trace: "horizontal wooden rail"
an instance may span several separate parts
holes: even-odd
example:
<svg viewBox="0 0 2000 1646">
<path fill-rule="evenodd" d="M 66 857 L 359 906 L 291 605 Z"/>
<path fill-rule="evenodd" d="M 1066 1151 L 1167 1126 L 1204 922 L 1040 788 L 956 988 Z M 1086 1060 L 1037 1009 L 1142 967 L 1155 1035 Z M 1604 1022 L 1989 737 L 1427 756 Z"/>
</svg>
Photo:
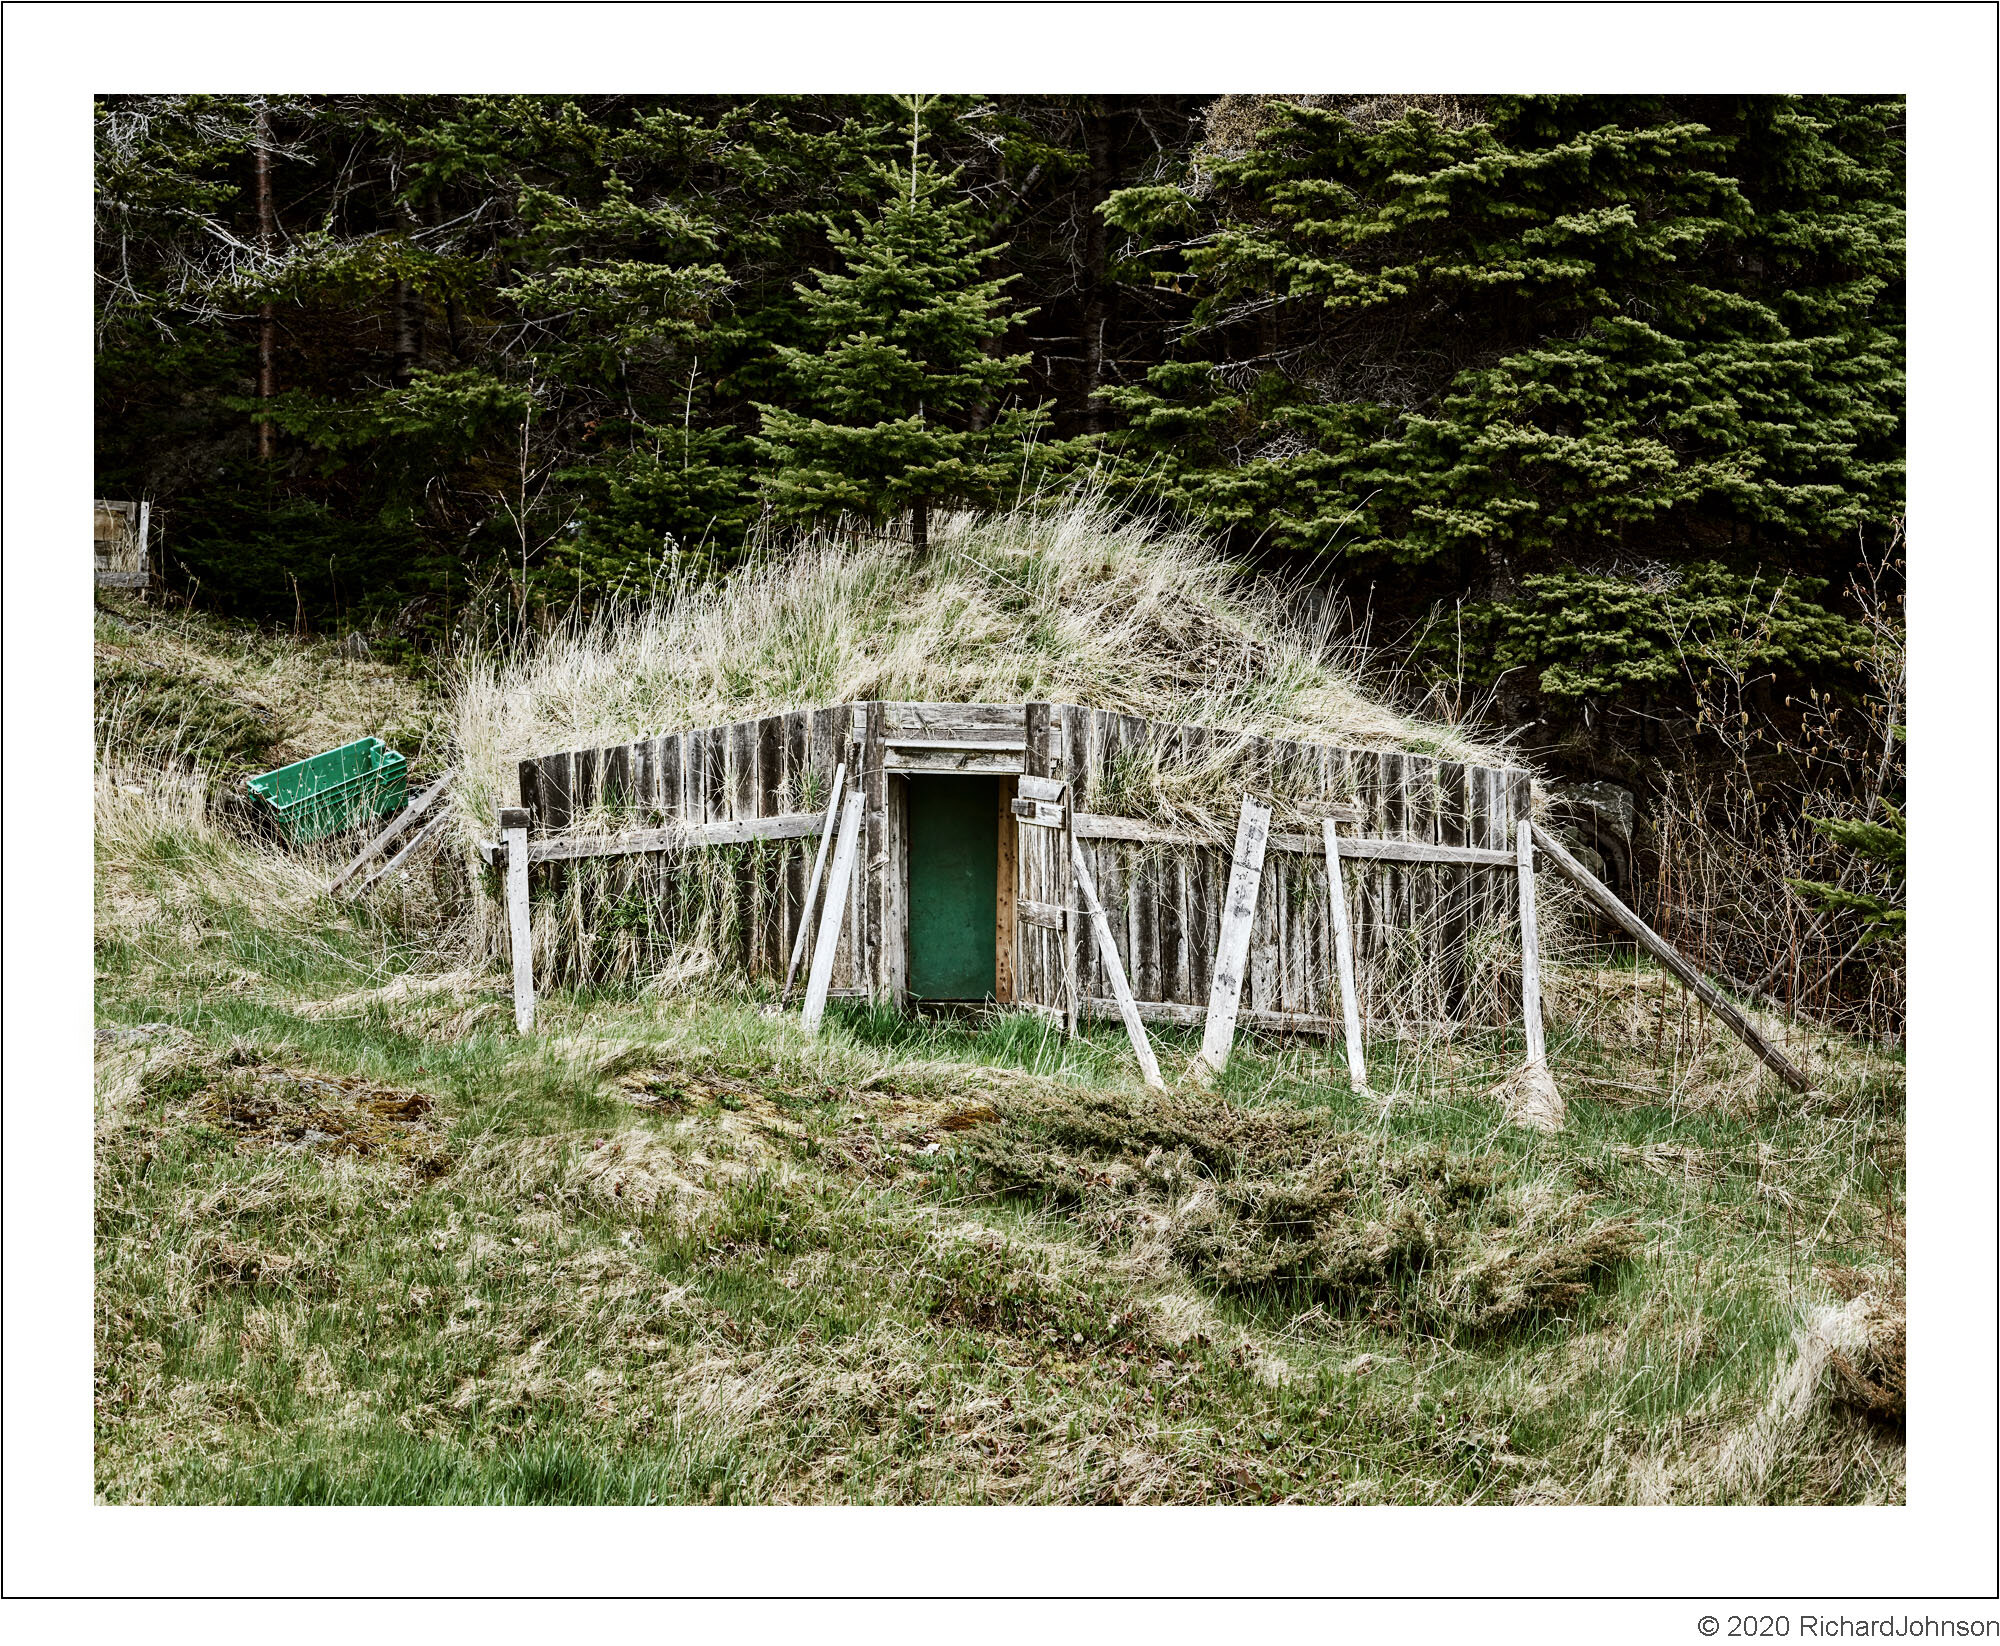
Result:
<svg viewBox="0 0 2000 1646">
<path fill-rule="evenodd" d="M 1240 1007 L 1236 1018 L 1240 1025 L 1278 1033 L 1298 1033 L 1325 1036 L 1335 1021 L 1325 1014 L 1285 1012 Z M 1141 1020 L 1184 1027 L 1201 1027 L 1205 1022 L 1208 1008 L 1177 1003 L 1140 1000 L 1134 1004 Z M 1088 996 L 1082 1003 L 1085 1016 L 1095 1019 L 1120 1020 L 1121 1011 L 1117 1000 L 1106 997 Z"/>
<path fill-rule="evenodd" d="M 689 825 L 675 824 L 608 835 L 551 836 L 529 841 L 528 862 L 562 861 L 747 843 L 758 840 L 783 840 L 810 837 L 819 831 L 825 820 L 824 812 L 806 812 L 737 821 L 723 821 Z M 500 861 L 502 853 L 483 854 L 491 864 Z"/>
<path fill-rule="evenodd" d="M 1027 745 L 1024 740 L 1015 738 L 975 739 L 938 738 L 914 734 L 886 736 L 884 740 L 885 746 L 896 749 L 985 752 L 1024 751 Z"/>
<path fill-rule="evenodd" d="M 552 836 L 530 841 L 529 862 L 560 861 L 808 837 L 824 824 L 824 812 L 810 812 L 744 820 L 665 826 L 597 836 Z M 1341 837 L 1342 858 L 1513 869 L 1516 859 L 1511 851 L 1392 839 Z M 1073 820 L 1076 839 L 1188 845 L 1222 849 L 1227 844 L 1194 833 L 1103 814 L 1076 813 Z M 1307 835 L 1273 834 L 1268 849 L 1321 856 L 1324 842 Z M 498 853 L 486 852 L 488 863 L 497 863 Z"/>
<path fill-rule="evenodd" d="M 1042 929 L 1057 931 L 1065 930 L 1067 925 L 1065 911 L 1060 905 L 1018 897 L 1016 904 L 1017 919 L 1023 924 Z"/>
<path fill-rule="evenodd" d="M 1424 841 L 1342 836 L 1339 842 L 1341 857 L 1396 862 L 1427 863 L 1512 869 L 1516 863 L 1512 850 L 1448 845 Z M 1222 839 L 1127 818 L 1077 812 L 1072 821 L 1077 839 L 1191 845 L 1225 851 L 1229 843 Z M 1321 837 L 1280 833 L 1269 836 L 1267 850 L 1322 856 L 1325 850 Z M 1353 820 L 1358 814 L 1354 808 L 1323 808 L 1337 820 Z"/>
</svg>

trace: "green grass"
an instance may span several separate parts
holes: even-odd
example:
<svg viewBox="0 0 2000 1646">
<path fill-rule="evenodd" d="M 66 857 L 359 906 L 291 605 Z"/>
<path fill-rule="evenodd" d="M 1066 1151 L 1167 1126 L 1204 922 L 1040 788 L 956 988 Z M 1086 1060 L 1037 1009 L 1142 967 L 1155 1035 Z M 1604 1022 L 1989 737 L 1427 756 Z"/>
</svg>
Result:
<svg viewBox="0 0 2000 1646">
<path fill-rule="evenodd" d="M 1322 1049 L 1246 1042 L 1206 1114 L 1299 1116 L 1337 1136 L 1485 1162 L 1507 1194 L 1548 1183 L 1641 1230 L 1637 1251 L 1572 1306 L 1485 1335 L 1399 1315 L 1401 1293 L 1337 1300 L 1284 1284 L 1234 1289 L 1175 1264 L 1113 1189 L 1066 1199 L 996 1182 L 968 1145 L 1034 1138 L 1066 1097 L 1142 1104 L 1115 1025 L 1068 1042 L 1031 1017 L 909 1019 L 843 1005 L 817 1044 L 748 1003 L 554 995 L 534 1040 L 489 1024 L 461 1038 L 419 1031 L 393 1002 L 324 1012 L 324 1002 L 393 981 L 409 956 L 362 923 L 329 929 L 323 904 L 309 930 L 219 910 L 194 951 L 119 936 L 108 944 L 103 1021 L 178 1023 L 187 1037 L 124 1057 L 145 1064 L 125 1098 L 110 1078 L 99 1150 L 99 1490 L 110 1500 L 194 1502 L 1387 1501 L 1619 1500 L 1643 1467 L 1703 1496 L 1702 1457 L 1759 1408 L 1825 1265 L 1877 1263 L 1902 1183 L 1874 1162 L 1897 1128 L 1875 1095 L 1827 1113 L 1687 1111 L 1573 1101 L 1569 1128 L 1553 1139 L 1508 1127 L 1484 1089 L 1508 1062 L 1504 1040 L 1468 1048 L 1455 1088 L 1378 1107 L 1349 1093 Z M 230 1057 L 429 1093 L 437 1162 L 283 1147 L 216 1126 L 202 1098 Z M 1840 1501 L 1901 1493 L 1894 1448 L 1828 1413 L 1765 1496 Z M 1109 1145 L 1078 1157 L 1115 1177 L 1143 1152 Z M 1191 1056 L 1190 1037 L 1160 1037 L 1169 1069 Z M 954 1132 L 944 1118 L 981 1107 L 998 1117 Z M 467 986 L 499 1000 L 498 974 Z"/>
<path fill-rule="evenodd" d="M 99 779 L 97 1007 L 104 1028 L 167 1027 L 100 1046 L 96 1154 L 96 1491 L 109 1502 L 357 1503 L 1902 1501 L 1900 1441 L 1833 1402 L 1834 1372 L 1816 1368 L 1805 1405 L 1778 1401 L 1804 1326 L 1859 1291 L 1900 1306 L 1904 1200 L 1901 1060 L 1828 1043 L 1824 1098 L 1803 1103 L 1684 1013 L 1657 973 L 1573 968 L 1557 980 L 1550 1053 L 1569 1119 L 1552 1137 L 1510 1126 L 1493 1089 L 1521 1056 L 1510 1030 L 1367 1046 L 1374 1095 L 1355 1095 L 1326 1045 L 1245 1038 L 1214 1089 L 1145 1093 L 1118 1025 L 1094 1023 L 1073 1040 L 1028 1012 L 913 1016 L 836 1002 L 817 1041 L 754 999 L 553 989 L 531 1038 L 513 1034 L 502 967 L 466 967 L 467 932 L 414 892 L 338 904 L 320 894 L 330 863 L 241 836 L 171 783 L 136 794 Z M 1198 1035 L 1154 1033 L 1170 1080 L 1193 1062 Z"/>
</svg>

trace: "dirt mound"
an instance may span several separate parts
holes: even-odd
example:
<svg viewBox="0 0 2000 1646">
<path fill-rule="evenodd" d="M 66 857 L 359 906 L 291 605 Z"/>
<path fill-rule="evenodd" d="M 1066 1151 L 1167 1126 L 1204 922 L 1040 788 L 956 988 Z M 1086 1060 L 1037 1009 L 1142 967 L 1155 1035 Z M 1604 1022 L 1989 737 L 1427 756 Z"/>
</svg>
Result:
<svg viewBox="0 0 2000 1646">
<path fill-rule="evenodd" d="M 331 1077 L 269 1065 L 255 1064 L 233 1068 L 195 1094 L 196 1112 L 216 1129 L 253 1144 L 335 1155 L 403 1157 L 427 1171 L 443 1170 L 444 1158 L 440 1128 L 429 1118 L 435 1101 L 424 1093 L 377 1084 L 354 1077 Z"/>
</svg>

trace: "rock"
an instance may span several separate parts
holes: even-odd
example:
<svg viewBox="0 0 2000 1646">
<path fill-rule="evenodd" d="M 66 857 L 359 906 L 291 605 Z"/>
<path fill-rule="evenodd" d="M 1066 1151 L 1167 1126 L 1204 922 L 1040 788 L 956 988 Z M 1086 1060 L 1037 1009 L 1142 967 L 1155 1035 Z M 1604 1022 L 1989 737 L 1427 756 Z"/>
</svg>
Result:
<svg viewBox="0 0 2000 1646">
<path fill-rule="evenodd" d="M 1548 804 L 1551 821 L 1557 824 L 1581 862 L 1615 891 L 1628 896 L 1632 888 L 1633 848 L 1638 819 L 1636 798 L 1630 790 L 1606 780 L 1558 784 L 1551 787 Z"/>
<path fill-rule="evenodd" d="M 371 654 L 371 649 L 368 641 L 364 635 L 358 632 L 351 632 L 340 642 L 340 649 L 343 655 L 354 660 L 367 660 Z"/>
<path fill-rule="evenodd" d="M 1610 881 L 1616 878 L 1609 869 L 1603 856 L 1591 847 L 1573 839 L 1569 844 L 1573 856 L 1598 879 Z"/>
</svg>

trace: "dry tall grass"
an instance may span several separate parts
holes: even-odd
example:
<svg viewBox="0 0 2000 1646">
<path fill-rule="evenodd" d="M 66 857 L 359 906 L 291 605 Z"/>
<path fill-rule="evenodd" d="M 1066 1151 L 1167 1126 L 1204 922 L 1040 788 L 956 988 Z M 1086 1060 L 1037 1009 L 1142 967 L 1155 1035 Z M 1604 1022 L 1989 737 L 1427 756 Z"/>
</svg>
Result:
<svg viewBox="0 0 2000 1646">
<path fill-rule="evenodd" d="M 135 598 L 100 591 L 94 636 L 98 745 L 161 764 L 200 756 L 219 775 L 218 756 L 231 772 L 265 770 L 368 735 L 384 735 L 414 762 L 423 759 L 427 719 L 421 687 L 409 674 L 384 663 L 346 656 L 335 642 L 227 624 L 194 612 L 150 606 Z"/>
<path fill-rule="evenodd" d="M 465 775 L 460 804 L 483 819 L 513 800 L 519 759 L 798 708 L 873 698 L 924 701 L 1074 701 L 1120 712 L 1277 736 L 1490 759 L 1498 752 L 1464 727 L 1426 721 L 1394 710 L 1366 681 L 1366 657 L 1326 607 L 1275 585 L 1249 583 L 1196 532 L 1116 517 L 1101 500 L 1086 494 L 995 515 L 959 514 L 934 520 L 931 555 L 918 565 L 897 540 L 827 533 L 788 551 L 770 550 L 723 584 L 664 586 L 643 602 L 603 609 L 525 644 L 464 655 L 453 683 L 451 717 Z"/>
</svg>

